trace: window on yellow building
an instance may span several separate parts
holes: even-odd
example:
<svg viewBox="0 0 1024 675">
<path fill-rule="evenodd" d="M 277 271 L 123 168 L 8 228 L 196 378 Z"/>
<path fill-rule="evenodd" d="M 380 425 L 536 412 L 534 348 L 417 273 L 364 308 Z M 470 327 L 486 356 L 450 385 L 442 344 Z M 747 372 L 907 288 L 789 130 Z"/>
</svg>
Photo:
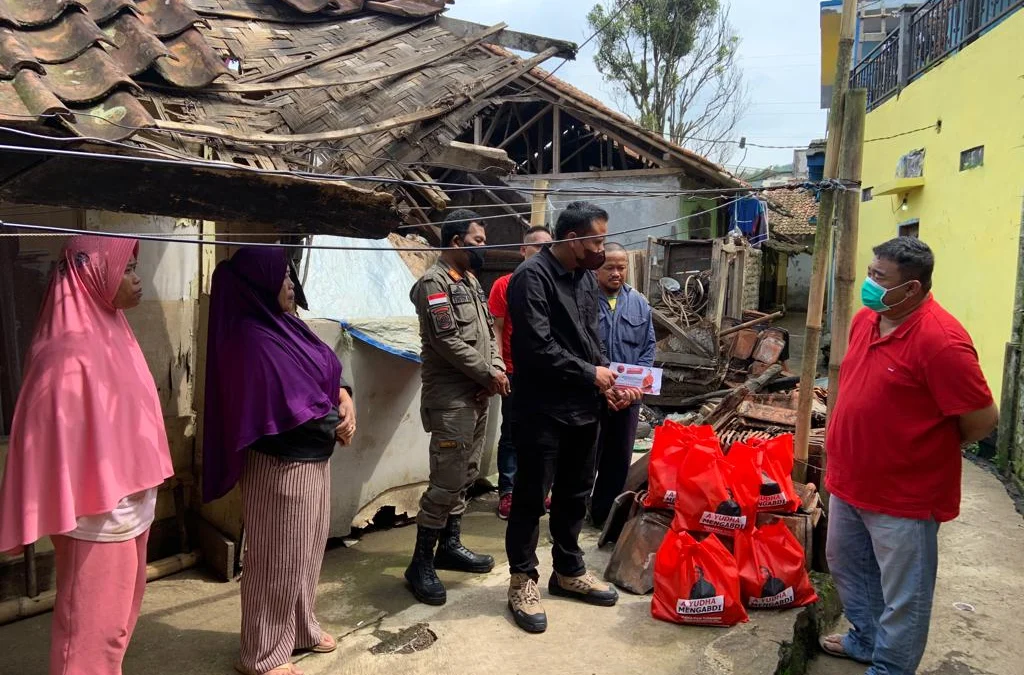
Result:
<svg viewBox="0 0 1024 675">
<path fill-rule="evenodd" d="M 960 171 L 964 171 L 982 166 L 984 161 L 984 146 L 979 146 L 962 151 L 960 155 Z"/>
<path fill-rule="evenodd" d="M 919 238 L 919 219 L 916 218 L 899 223 L 897 227 L 897 236 L 907 236 L 917 238 Z"/>
</svg>

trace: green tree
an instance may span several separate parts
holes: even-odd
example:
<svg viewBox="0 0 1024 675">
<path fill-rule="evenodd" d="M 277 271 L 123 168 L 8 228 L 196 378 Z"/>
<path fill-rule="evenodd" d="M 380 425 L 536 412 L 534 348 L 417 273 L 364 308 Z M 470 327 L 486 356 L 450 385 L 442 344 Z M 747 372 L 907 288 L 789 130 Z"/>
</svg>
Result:
<svg viewBox="0 0 1024 675">
<path fill-rule="evenodd" d="M 734 148 L 720 141 L 732 133 L 742 115 L 747 92 L 736 58 L 739 40 L 729 20 L 728 9 L 717 0 L 611 0 L 610 5 L 596 5 L 587 16 L 591 29 L 599 33 L 595 63 L 606 81 L 614 84 L 620 109 L 632 108 L 640 125 L 718 161 L 725 161 Z"/>
</svg>

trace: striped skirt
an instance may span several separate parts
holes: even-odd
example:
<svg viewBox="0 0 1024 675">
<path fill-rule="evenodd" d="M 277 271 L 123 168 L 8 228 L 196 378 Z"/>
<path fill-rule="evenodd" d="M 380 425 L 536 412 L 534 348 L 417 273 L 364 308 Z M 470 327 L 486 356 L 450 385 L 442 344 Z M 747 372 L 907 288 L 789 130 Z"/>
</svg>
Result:
<svg viewBox="0 0 1024 675">
<path fill-rule="evenodd" d="M 241 482 L 246 543 L 241 584 L 242 621 L 240 662 L 249 672 L 263 673 L 289 662 L 294 650 L 310 648 L 320 643 L 323 633 L 314 615 L 315 594 L 328 536 L 330 508 L 330 484 L 329 461 L 301 462 L 283 460 L 250 450 Z"/>
</svg>

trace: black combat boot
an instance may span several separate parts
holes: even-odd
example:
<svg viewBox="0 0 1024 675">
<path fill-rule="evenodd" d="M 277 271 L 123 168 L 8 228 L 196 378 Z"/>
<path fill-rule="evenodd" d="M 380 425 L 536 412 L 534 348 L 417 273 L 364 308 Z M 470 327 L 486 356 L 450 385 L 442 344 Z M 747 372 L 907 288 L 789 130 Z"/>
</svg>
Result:
<svg viewBox="0 0 1024 675">
<path fill-rule="evenodd" d="M 417 526 L 417 537 L 416 546 L 413 558 L 405 573 L 405 577 L 413 594 L 419 602 L 430 605 L 444 605 L 446 601 L 446 590 L 436 573 L 434 561 L 434 551 L 441 534 L 441 530 Z"/>
<path fill-rule="evenodd" d="M 461 525 L 462 515 L 458 516 L 450 516 L 442 533 L 439 545 L 434 560 L 434 564 L 437 569 L 442 569 L 474 573 L 488 573 L 494 568 L 494 558 L 489 555 L 476 554 L 465 547 L 461 542 Z"/>
</svg>

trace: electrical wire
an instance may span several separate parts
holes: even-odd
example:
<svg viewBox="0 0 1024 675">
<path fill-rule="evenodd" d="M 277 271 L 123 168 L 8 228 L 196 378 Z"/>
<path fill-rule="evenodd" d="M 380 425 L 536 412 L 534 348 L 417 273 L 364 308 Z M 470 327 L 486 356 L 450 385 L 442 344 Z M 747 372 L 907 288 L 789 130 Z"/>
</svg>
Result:
<svg viewBox="0 0 1024 675">
<path fill-rule="evenodd" d="M 173 157 L 184 160 L 187 156 L 168 150 L 158 150 L 98 137 L 81 136 L 65 137 L 49 136 L 1 126 L 1 131 L 49 141 L 68 142 L 90 141 L 157 155 Z M 142 127 L 122 124 L 98 115 L 76 111 L 73 115 L 92 118 L 122 129 L 139 132 L 152 132 L 203 138 L 208 135 L 198 131 L 165 129 L 158 127 Z M 427 183 L 402 179 L 396 179 L 379 176 L 348 176 L 302 172 L 287 172 L 299 175 L 326 176 L 336 180 L 356 181 L 356 180 L 409 185 L 447 185 L 442 183 Z M 711 139 L 689 136 L 678 140 L 669 138 L 665 133 L 653 132 L 668 141 L 676 144 L 688 141 L 717 144 L 740 144 L 744 141 L 733 139 Z M 421 165 L 421 163 L 404 163 L 392 158 L 376 156 L 345 149 L 346 153 L 369 159 L 408 167 Z M 781 145 L 765 144 L 747 140 L 743 145 L 763 149 L 806 149 L 808 145 Z M 937 127 L 937 124 L 901 132 L 894 135 L 864 140 L 865 143 L 892 139 Z M 4 113 L 4 117 L 31 119 L 59 119 L 67 116 L 57 113 L 50 113 L 39 115 L 21 115 Z M 292 145 L 309 149 L 308 143 L 288 141 L 273 142 L 260 141 L 256 145 Z M 215 162 L 236 168 L 248 168 L 259 171 L 269 171 L 227 162 Z M 562 101 L 562 107 L 572 110 L 585 111 L 567 101 Z M 535 83 L 521 93 L 525 92 L 543 82 L 556 71 L 552 71 L 547 77 Z M 478 190 L 479 186 L 465 184 L 458 186 Z M 814 114 L 808 113 L 786 113 L 787 114 Z"/>
<path fill-rule="evenodd" d="M 622 0 L 622 4 L 614 13 L 610 15 L 607 21 L 590 35 L 585 41 L 578 46 L 577 53 L 604 31 L 617 19 L 620 14 L 632 4 L 632 0 Z M 549 72 L 541 79 L 523 90 L 520 94 L 524 94 L 539 86 L 555 75 L 558 71 L 568 63 L 569 59 L 563 58 L 562 62 Z"/>
<path fill-rule="evenodd" d="M 19 233 L 0 233 L 0 237 L 17 236 L 57 236 L 82 235 L 103 236 L 113 238 L 170 243 L 184 243 L 202 245 L 231 246 L 275 247 L 300 249 L 362 251 L 435 252 L 455 250 L 463 250 L 459 247 L 408 247 L 389 249 L 366 246 L 253 242 L 242 242 L 231 240 L 188 239 L 148 233 L 123 233 L 8 222 L 0 219 L 0 228 L 7 228 L 30 231 L 27 235 Z M 703 211 L 689 214 L 656 224 L 627 229 L 615 232 L 614 237 L 654 229 L 711 213 L 740 201 L 741 197 Z M 480 249 L 518 249 L 522 243 L 492 244 L 476 247 Z M 603 239 L 610 235 L 582 235 L 576 240 Z M 288 236 L 288 233 L 278 233 L 278 236 Z"/>
<path fill-rule="evenodd" d="M 865 144 L 880 141 L 893 139 L 932 129 L 941 129 L 940 123 L 936 123 L 927 126 L 887 136 L 878 137 L 870 139 L 864 141 Z"/>
<path fill-rule="evenodd" d="M 327 174 L 277 169 L 263 169 L 215 160 L 185 160 L 160 157 L 148 157 L 26 146 L 0 144 L 0 151 L 20 153 L 53 155 L 166 165 L 178 167 L 230 169 L 236 171 L 243 171 L 266 175 L 281 175 L 318 180 L 326 182 L 367 182 L 440 188 L 454 188 L 450 191 L 478 191 L 492 187 L 472 184 L 446 183 L 407 180 L 380 176 L 366 176 Z M 686 190 L 644 190 L 612 191 L 599 188 L 578 188 L 574 189 L 517 187 L 515 191 L 528 194 L 552 194 L 586 196 L 658 196 L 662 197 L 756 192 L 763 188 L 748 187 L 714 188 Z M 55 138 L 0 126 L 0 130 L 44 140 L 76 141 L 81 139 L 65 137 Z M 126 146 L 134 150 L 140 150 L 135 146 Z M 779 189 L 787 186 L 779 186 L 771 189 Z M 819 189 L 829 189 L 824 185 Z"/>
</svg>

